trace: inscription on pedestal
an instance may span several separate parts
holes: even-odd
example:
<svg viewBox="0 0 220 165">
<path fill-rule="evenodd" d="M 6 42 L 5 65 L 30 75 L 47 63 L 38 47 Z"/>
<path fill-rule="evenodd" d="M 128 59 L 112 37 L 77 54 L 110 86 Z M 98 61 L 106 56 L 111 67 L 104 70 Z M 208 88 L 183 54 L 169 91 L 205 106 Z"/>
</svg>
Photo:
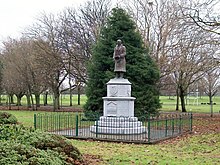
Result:
<svg viewBox="0 0 220 165">
<path fill-rule="evenodd" d="M 107 103 L 107 108 L 106 106 L 107 110 L 107 115 L 110 116 L 116 116 L 117 114 L 117 104 L 114 102 L 111 101 Z"/>
</svg>

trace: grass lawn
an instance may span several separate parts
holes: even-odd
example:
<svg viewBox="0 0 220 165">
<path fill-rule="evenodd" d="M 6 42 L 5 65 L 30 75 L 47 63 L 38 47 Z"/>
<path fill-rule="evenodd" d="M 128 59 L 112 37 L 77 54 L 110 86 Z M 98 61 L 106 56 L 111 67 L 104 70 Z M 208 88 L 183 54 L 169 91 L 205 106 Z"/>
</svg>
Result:
<svg viewBox="0 0 220 165">
<path fill-rule="evenodd" d="M 210 105 L 208 105 L 209 101 L 207 96 L 203 96 L 196 99 L 196 97 L 192 97 L 188 98 L 186 104 L 186 108 L 188 112 L 208 113 L 210 113 L 211 109 L 210 110 Z M 160 96 L 160 101 L 162 104 L 162 109 L 161 107 L 160 111 L 175 111 L 176 107 L 176 97 L 162 96 Z M 213 103 L 215 103 L 215 105 L 213 105 L 213 112 L 215 113 L 219 113 L 220 111 L 220 96 L 216 96 L 214 97 L 213 98 Z M 181 112 L 181 105 L 179 105 L 179 109 Z"/>
<path fill-rule="evenodd" d="M 157 164 L 166 165 L 164 164 L 174 165 L 179 164 L 185 165 L 190 164 L 194 165 L 201 164 L 220 164 L 220 134 L 208 134 L 210 135 L 195 136 L 191 138 L 178 142 L 174 144 L 168 144 L 146 145 L 129 144 L 102 142 L 80 141 L 74 140 L 72 141 L 75 146 L 80 149 L 83 154 L 96 155 L 104 160 L 98 164 L 126 165 L 130 165 L 134 164 L 136 165 Z"/>
<path fill-rule="evenodd" d="M 92 165 L 98 164 L 103 165 L 107 164 L 118 165 L 132 165 L 159 164 L 163 165 L 167 164 L 171 165 L 182 164 L 182 165 L 189 164 L 197 165 L 198 164 L 220 164 L 220 133 L 202 134 L 197 135 L 177 141 L 174 140 L 167 144 L 163 143 L 153 145 L 139 144 L 141 145 L 136 144 L 114 143 L 108 142 L 92 141 L 72 140 L 72 143 L 85 155 L 97 158 L 99 158 L 94 162 L 90 164 Z M 18 118 L 20 123 L 27 127 L 33 127 L 33 117 L 34 113 L 54 113 L 52 112 L 45 112 L 23 111 L 6 111 L 13 114 Z M 214 128 L 214 126 L 208 127 L 209 121 L 201 120 L 198 122 L 193 122 L 194 126 L 201 125 L 207 125 L 207 130 L 211 127 Z M 220 125 L 214 121 L 213 121 L 214 124 Z"/>
<path fill-rule="evenodd" d="M 203 96 L 198 99 L 198 106 L 197 103 L 197 99 L 196 101 L 194 97 L 190 97 L 192 98 L 188 99 L 188 103 L 186 106 L 188 112 L 193 112 L 206 113 L 210 113 L 210 105 L 206 104 L 200 104 L 203 103 L 208 103 L 208 98 L 207 96 Z M 15 115 L 21 123 L 25 126 L 26 126 L 30 127 L 34 125 L 33 117 L 35 113 L 52 113 L 52 112 L 32 111 L 21 111 L 23 110 L 17 111 L 13 111 L 11 110 L 7 112 L 9 112 Z M 171 112 L 175 111 L 176 104 L 175 106 L 176 101 L 176 97 L 162 96 L 161 95 L 160 100 L 162 104 L 162 108 L 159 110 L 162 112 Z M 215 113 L 219 113 L 220 109 L 220 96 L 216 96 L 215 98 L 214 96 L 213 102 L 217 104 L 215 105 L 213 105 L 213 112 Z M 62 98 L 63 105 L 68 105 L 69 101 L 69 95 L 63 95 Z M 81 107 L 85 104 L 86 100 L 86 96 L 82 94 L 81 99 L 81 103 L 83 103 L 79 106 L 75 105 L 72 107 Z M 74 95 L 73 100 L 73 101 L 76 105 L 77 101 L 77 97 L 78 96 Z M 49 103 L 52 103 L 52 98 L 53 97 L 49 96 Z M 25 106 L 25 96 L 23 99 L 23 103 Z M 180 109 L 181 112 L 181 107 L 179 107 Z"/>
<path fill-rule="evenodd" d="M 28 111 L 15 111 L 9 110 L 11 111 L 7 110 L 0 110 L 6 112 L 13 114 L 17 118 L 19 123 L 24 125 L 26 127 L 34 127 L 34 114 L 37 113 L 46 113 L 44 112 Z M 49 113 L 48 111 L 47 113 Z"/>
<path fill-rule="evenodd" d="M 88 98 L 84 95 L 81 95 L 80 98 L 80 105 L 78 105 L 78 97 L 77 95 L 73 95 L 72 99 L 72 103 L 74 107 L 81 108 L 82 108 L 85 103 L 87 99 Z M 70 96 L 67 94 L 63 94 L 61 95 L 60 96 L 60 103 L 61 107 L 64 106 L 69 106 L 70 102 L 69 99 L 70 101 Z M 53 97 L 52 95 L 48 95 L 48 99 L 47 101 L 48 105 L 53 105 Z M 8 100 L 8 96 L 4 95 L 1 95 L 1 97 L 2 101 L 1 101 L 4 105 Z M 21 102 L 22 105 L 27 105 L 27 101 L 25 96 L 23 96 Z M 40 104 L 44 105 L 43 104 L 43 95 L 41 95 L 40 98 Z M 15 96 L 13 98 L 14 102 L 15 104 L 17 100 Z M 34 96 L 33 94 L 33 99 L 35 99 Z"/>
<path fill-rule="evenodd" d="M 180 164 L 184 165 L 189 164 L 195 165 L 200 164 L 220 164 L 220 132 L 216 133 L 208 134 L 203 134 L 195 135 L 189 138 L 182 139 L 178 141 L 174 140 L 167 144 L 165 143 L 161 143 L 153 145 L 139 144 L 141 145 L 134 144 L 114 143 L 108 142 L 92 141 L 72 140 L 72 142 L 83 154 L 88 156 L 97 158 L 96 162 L 89 163 L 93 165 L 98 164 L 103 165 L 107 164 L 112 165 L 139 165 L 152 164 L 150 165 L 158 164 L 163 165 L 167 164 L 172 165 Z M 33 127 L 34 124 L 33 117 L 35 113 L 52 113 L 54 112 L 31 111 L 17 111 L 7 110 L 7 112 L 11 113 L 17 117 L 20 123 L 27 127 Z M 188 100 L 188 103 L 186 107 L 188 111 L 197 112 L 202 112 L 210 113 L 210 105 L 200 103 L 208 103 L 208 97 L 203 97 L 198 100 L 198 106 L 197 104 L 197 100 L 194 99 Z M 171 98 L 165 96 L 161 96 L 160 98 L 162 105 L 161 111 L 175 111 L 175 97 Z M 208 121 L 201 120 L 198 122 L 193 120 L 193 126 L 202 125 L 207 126 L 207 130 L 215 127 L 214 126 L 210 126 Z M 213 106 L 214 112 L 219 112 L 220 108 L 220 97 L 215 97 L 213 101 L 217 104 Z M 69 97 L 65 96 L 65 104 L 68 104 L 68 98 Z M 86 97 L 82 96 L 83 99 L 82 104 L 85 104 Z M 220 123 L 216 124 L 220 125 Z"/>
<path fill-rule="evenodd" d="M 206 113 L 210 113 L 210 105 L 207 104 L 209 101 L 207 96 L 202 96 L 197 98 L 192 96 L 186 100 L 186 108 L 188 112 L 193 112 Z M 162 109 L 161 107 L 160 111 L 175 111 L 176 107 L 176 97 L 174 96 L 160 96 L 160 101 L 162 104 Z M 87 99 L 88 98 L 84 95 L 81 95 L 80 103 L 82 104 L 78 105 L 77 104 L 77 99 L 78 99 L 77 95 L 73 95 L 73 106 L 76 108 L 83 108 L 83 106 L 85 103 Z M 220 96 L 216 96 L 214 97 L 213 98 L 213 103 L 215 103 L 215 105 L 213 105 L 213 112 L 215 113 L 219 113 L 220 111 Z M 61 107 L 64 106 L 69 106 L 69 95 L 67 94 L 63 95 L 61 95 L 60 99 Z M 52 95 L 48 95 L 48 103 L 49 105 L 53 105 L 53 99 Z M 2 102 L 3 104 L 7 102 L 7 97 L 4 95 L 2 95 Z M 23 97 L 22 100 L 22 105 L 26 105 L 26 97 Z M 41 104 L 43 104 L 43 97 L 41 94 Z M 16 97 L 14 97 L 14 102 L 16 102 Z M 181 112 L 181 107 L 179 104 L 179 109 Z"/>
</svg>

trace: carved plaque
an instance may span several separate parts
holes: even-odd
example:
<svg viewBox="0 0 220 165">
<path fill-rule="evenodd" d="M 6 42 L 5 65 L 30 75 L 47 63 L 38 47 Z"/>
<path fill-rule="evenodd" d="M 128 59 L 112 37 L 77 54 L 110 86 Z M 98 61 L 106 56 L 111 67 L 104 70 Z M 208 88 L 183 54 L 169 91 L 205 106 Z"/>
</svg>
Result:
<svg viewBox="0 0 220 165">
<path fill-rule="evenodd" d="M 111 101 L 112 102 L 108 102 L 107 105 L 107 115 L 110 116 L 116 116 L 117 114 L 117 104 L 116 103 Z"/>
<path fill-rule="evenodd" d="M 112 85 L 111 87 L 110 85 L 110 96 L 112 97 L 117 96 L 118 90 L 118 89 L 116 85 Z"/>
</svg>

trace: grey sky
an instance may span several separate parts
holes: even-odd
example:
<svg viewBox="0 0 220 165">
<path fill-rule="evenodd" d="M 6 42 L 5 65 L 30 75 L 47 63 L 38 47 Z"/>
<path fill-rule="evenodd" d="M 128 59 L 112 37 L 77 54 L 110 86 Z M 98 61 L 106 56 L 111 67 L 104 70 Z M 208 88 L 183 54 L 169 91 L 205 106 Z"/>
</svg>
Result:
<svg viewBox="0 0 220 165">
<path fill-rule="evenodd" d="M 33 23 L 35 18 L 42 12 L 55 13 L 60 11 L 64 8 L 70 6 L 76 6 L 76 7 L 86 2 L 88 0 L 0 0 L 0 20 L 1 24 L 0 29 L 0 42 L 4 40 L 9 36 L 13 38 L 17 38 L 20 35 L 24 28 Z"/>
</svg>

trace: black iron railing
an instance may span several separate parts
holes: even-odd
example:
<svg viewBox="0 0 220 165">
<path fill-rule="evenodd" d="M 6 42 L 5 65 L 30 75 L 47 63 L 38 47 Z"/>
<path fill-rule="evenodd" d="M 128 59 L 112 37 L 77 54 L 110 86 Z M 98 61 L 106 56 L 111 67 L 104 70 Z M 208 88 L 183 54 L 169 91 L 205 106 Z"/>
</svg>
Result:
<svg viewBox="0 0 220 165">
<path fill-rule="evenodd" d="M 112 117 L 112 119 L 106 123 L 106 121 L 100 125 L 100 117 L 95 116 L 94 118 L 86 118 L 83 113 L 72 113 L 59 112 L 55 113 L 48 113 L 42 114 L 42 113 L 34 115 L 34 123 L 35 129 L 39 129 L 45 131 L 56 134 L 64 135 L 64 136 L 73 138 L 92 139 L 112 141 L 132 142 L 145 143 L 151 143 L 159 141 L 168 138 L 174 137 L 182 134 L 192 132 L 192 113 L 165 113 L 155 116 L 148 115 L 142 118 L 139 118 L 138 122 L 134 122 L 134 120 L 123 116 L 117 117 Z M 142 128 L 135 128 L 140 126 Z M 106 133 L 104 132 L 108 129 Z M 128 128 L 131 127 L 131 129 Z"/>
</svg>

